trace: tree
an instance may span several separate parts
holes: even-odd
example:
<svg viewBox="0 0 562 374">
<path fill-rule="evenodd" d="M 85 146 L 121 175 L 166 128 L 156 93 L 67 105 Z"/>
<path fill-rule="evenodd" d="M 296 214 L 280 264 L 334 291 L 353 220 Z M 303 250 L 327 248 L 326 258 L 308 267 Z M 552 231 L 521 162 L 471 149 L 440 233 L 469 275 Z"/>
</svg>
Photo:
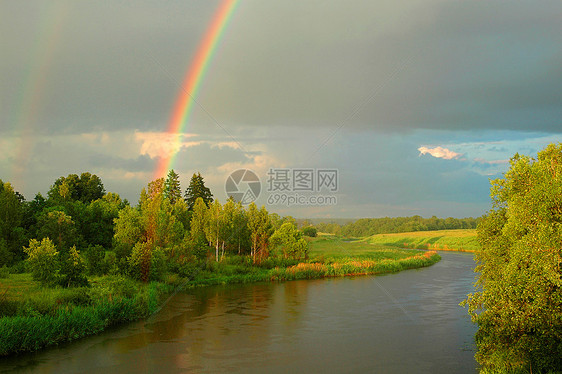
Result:
<svg viewBox="0 0 562 374">
<path fill-rule="evenodd" d="M 58 259 L 59 252 L 57 251 L 52 241 L 49 238 L 45 238 L 40 242 L 35 239 L 31 239 L 29 243 L 29 247 L 24 247 L 24 251 L 28 256 L 27 260 L 34 280 L 38 281 L 45 285 L 49 285 L 54 283 L 58 275 L 59 266 Z"/>
<path fill-rule="evenodd" d="M 23 225 L 28 234 L 30 238 L 36 237 L 37 227 L 37 221 L 39 217 L 43 211 L 47 206 L 47 200 L 39 193 L 37 193 L 33 200 L 24 203 L 24 214 Z"/>
<path fill-rule="evenodd" d="M 26 242 L 27 236 L 24 228 L 22 227 L 24 218 L 24 205 L 18 195 L 14 190 L 10 183 L 5 183 L 0 180 L 0 240 L 3 244 L 5 258 L 0 259 L 0 266 L 4 264 L 9 263 L 14 259 L 19 259 L 23 257 L 22 247 Z"/>
<path fill-rule="evenodd" d="M 61 211 L 56 210 L 45 212 L 38 220 L 38 226 L 40 227 L 38 231 L 38 239 L 49 238 L 56 244 L 59 251 L 66 251 L 73 245 L 80 244 L 82 240 L 81 236 L 76 229 L 75 224 L 71 217 Z"/>
<path fill-rule="evenodd" d="M 79 176 L 75 174 L 70 174 L 66 177 L 61 177 L 56 180 L 48 192 L 49 200 L 57 202 L 66 201 L 80 201 L 86 204 L 103 197 L 105 190 L 102 182 L 99 177 L 88 172 L 84 172 Z"/>
<path fill-rule="evenodd" d="M 142 280 L 143 282 L 147 282 L 150 280 L 160 280 L 166 268 L 165 257 L 161 248 L 155 247 L 149 242 L 138 242 L 132 250 L 131 256 L 127 258 L 130 268 L 130 275 L 134 278 Z"/>
<path fill-rule="evenodd" d="M 175 247 L 181 245 L 184 237 L 185 229 L 182 223 L 177 218 L 174 212 L 181 211 L 182 202 L 177 202 L 173 206 L 164 195 L 164 179 L 160 178 L 149 183 L 148 187 L 143 189 L 140 196 L 138 209 L 127 207 L 119 212 L 119 216 L 115 222 L 115 240 L 118 245 L 118 252 L 121 258 L 127 257 L 129 267 L 138 265 L 139 269 L 129 269 L 134 273 L 138 273 L 141 280 L 148 281 L 158 271 L 150 266 L 161 263 L 159 257 L 151 258 L 157 249 L 159 255 L 167 254 L 169 259 L 174 257 Z"/>
<path fill-rule="evenodd" d="M 142 225 L 141 216 L 139 209 L 133 208 L 127 205 L 125 208 L 119 211 L 118 216 L 115 220 L 114 236 L 117 246 L 116 251 L 120 258 L 128 256 L 135 244 L 143 239 L 144 229 Z"/>
<path fill-rule="evenodd" d="M 125 207 L 125 203 L 121 199 L 118 194 L 112 193 L 108 193 L 102 198 L 92 202 L 85 208 L 81 230 L 84 239 L 88 245 L 100 245 L 106 248 L 111 248 L 114 234 L 115 219 L 119 217 L 119 211 Z"/>
<path fill-rule="evenodd" d="M 233 231 L 232 236 L 232 242 L 237 251 L 239 255 L 242 254 L 242 249 L 250 247 L 250 236 L 248 228 L 248 218 L 247 214 L 242 205 L 239 201 L 235 206 L 233 217 L 232 228 Z"/>
<path fill-rule="evenodd" d="M 84 253 L 86 268 L 88 275 L 100 275 L 104 274 L 105 266 L 104 260 L 106 255 L 104 247 L 100 245 L 89 245 Z"/>
<path fill-rule="evenodd" d="M 248 207 L 248 223 L 247 223 L 250 234 L 251 242 L 251 254 L 253 261 L 258 263 L 269 256 L 268 249 L 269 239 L 272 229 L 272 225 L 267 210 L 262 205 L 262 208 L 258 210 L 256 204 L 252 202 Z"/>
<path fill-rule="evenodd" d="M 281 247 L 285 258 L 299 259 L 304 258 L 307 256 L 308 243 L 303 239 L 302 234 L 292 223 L 286 222 L 277 230 L 274 233 L 269 239 L 271 244 L 275 246 Z"/>
<path fill-rule="evenodd" d="M 173 213 L 173 208 L 169 201 L 164 195 L 164 180 L 160 178 L 148 184 L 148 193 L 144 189 L 141 193 L 140 206 L 141 215 L 145 232 L 145 241 L 154 243 L 157 247 L 165 248 L 170 247 L 181 242 L 185 230 L 182 224 L 178 221 Z"/>
<path fill-rule="evenodd" d="M 276 230 L 280 228 L 283 223 L 283 219 L 276 213 L 271 213 L 270 216 L 270 221 L 274 230 Z"/>
<path fill-rule="evenodd" d="M 236 241 L 235 236 L 236 232 L 235 231 L 234 220 L 237 213 L 236 204 L 232 198 L 229 198 L 223 206 L 223 238 L 221 246 L 222 247 L 221 258 L 223 258 L 225 253 L 225 248 L 230 249 Z"/>
<path fill-rule="evenodd" d="M 197 198 L 201 197 L 208 208 L 213 201 L 213 196 L 209 188 L 205 186 L 203 178 L 200 173 L 194 173 L 191 179 L 188 187 L 185 192 L 185 202 L 187 203 L 189 211 L 193 210 L 194 205 Z"/>
<path fill-rule="evenodd" d="M 166 179 L 165 184 L 164 194 L 166 198 L 168 198 L 171 204 L 175 204 L 177 201 L 181 200 L 181 188 L 179 178 L 179 176 L 173 169 L 169 171 Z"/>
<path fill-rule="evenodd" d="M 210 242 L 212 242 L 215 248 L 216 261 L 219 261 L 219 249 L 222 241 L 224 243 L 224 217 L 223 210 L 222 206 L 218 200 L 216 200 L 209 206 L 208 217 L 208 223 L 207 237 Z"/>
<path fill-rule="evenodd" d="M 64 287 L 75 287 L 86 286 L 88 285 L 88 281 L 85 275 L 86 266 L 79 252 L 76 248 L 76 246 L 72 246 L 67 253 L 61 253 L 62 257 L 60 260 L 60 268 L 59 272 L 60 276 L 57 283 Z"/>
<path fill-rule="evenodd" d="M 510 168 L 503 178 L 492 181 L 491 195 L 494 206 L 484 217 L 478 227 L 478 237 L 482 250 L 476 254 L 478 265 L 476 269 L 480 274 L 477 283 L 478 291 L 468 296 L 464 303 L 468 305 L 471 318 L 480 326 L 475 338 L 478 348 L 476 359 L 484 368 L 501 371 L 520 370 L 530 368 L 532 372 L 562 371 L 562 284 L 561 280 L 562 246 L 562 143 L 556 146 L 552 144 L 538 154 L 537 160 L 516 154 L 511 160 Z"/>
<path fill-rule="evenodd" d="M 269 239 L 273 232 L 273 228 L 269 219 L 269 214 L 264 206 L 262 206 L 259 211 L 259 219 L 258 242 L 257 253 L 255 253 L 258 263 L 265 259 L 269 256 L 269 252 L 268 248 L 269 244 Z"/>
<path fill-rule="evenodd" d="M 202 198 L 197 198 L 197 199 L 193 208 L 193 212 L 190 223 L 190 234 L 192 239 L 200 238 L 201 234 L 205 235 L 205 231 L 207 226 L 208 214 L 208 209 L 204 202 Z"/>
<path fill-rule="evenodd" d="M 256 204 L 253 201 L 248 207 L 248 214 L 247 212 L 248 220 L 247 224 L 250 233 L 251 243 L 251 257 L 255 260 L 255 255 L 258 245 L 260 225 L 259 211 Z"/>
</svg>

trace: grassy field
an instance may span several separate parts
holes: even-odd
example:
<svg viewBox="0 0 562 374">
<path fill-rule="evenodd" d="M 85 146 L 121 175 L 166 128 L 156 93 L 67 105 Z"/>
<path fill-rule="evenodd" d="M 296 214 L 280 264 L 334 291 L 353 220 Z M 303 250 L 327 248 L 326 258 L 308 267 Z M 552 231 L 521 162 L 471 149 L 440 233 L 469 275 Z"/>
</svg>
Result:
<svg viewBox="0 0 562 374">
<path fill-rule="evenodd" d="M 336 236 L 322 235 L 316 238 L 310 239 L 309 260 L 296 265 L 283 268 L 275 268 L 271 270 L 269 275 L 271 280 L 283 280 L 306 279 L 355 275 L 372 275 L 397 272 L 404 270 L 429 266 L 439 261 L 440 257 L 436 252 L 394 248 L 377 244 L 373 244 L 362 241 L 342 239 Z"/>
<path fill-rule="evenodd" d="M 381 261 L 379 260 L 391 259 L 395 260 L 405 258 L 422 253 L 424 252 L 418 250 L 402 249 L 393 248 L 384 243 L 373 243 L 355 239 L 343 239 L 339 237 L 331 235 L 322 235 L 310 241 L 309 254 L 310 260 L 330 263 L 344 261 L 349 259 L 368 260 Z"/>
<path fill-rule="evenodd" d="M 476 230 L 472 229 L 459 229 L 457 230 L 423 231 L 415 232 L 386 234 L 380 234 L 362 239 L 362 241 L 369 243 L 404 248 L 411 248 L 452 251 L 459 251 L 474 252 L 479 250 L 479 246 L 476 235 Z"/>
</svg>

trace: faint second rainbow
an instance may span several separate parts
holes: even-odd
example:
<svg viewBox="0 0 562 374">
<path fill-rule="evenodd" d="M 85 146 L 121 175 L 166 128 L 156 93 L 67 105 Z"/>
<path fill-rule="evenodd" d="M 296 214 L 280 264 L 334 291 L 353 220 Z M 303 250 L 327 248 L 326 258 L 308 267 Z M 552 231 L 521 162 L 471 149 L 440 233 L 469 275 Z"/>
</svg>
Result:
<svg viewBox="0 0 562 374">
<path fill-rule="evenodd" d="M 167 133 L 171 135 L 173 144 L 168 154 L 161 154 L 154 175 L 154 179 L 165 177 L 168 171 L 172 167 L 178 152 L 181 147 L 181 138 L 187 123 L 194 104 L 194 100 L 197 96 L 200 86 L 215 50 L 234 11 L 239 0 L 223 0 L 216 11 L 210 24 L 200 43 L 195 56 L 186 74 L 174 106 L 168 126 Z"/>
</svg>

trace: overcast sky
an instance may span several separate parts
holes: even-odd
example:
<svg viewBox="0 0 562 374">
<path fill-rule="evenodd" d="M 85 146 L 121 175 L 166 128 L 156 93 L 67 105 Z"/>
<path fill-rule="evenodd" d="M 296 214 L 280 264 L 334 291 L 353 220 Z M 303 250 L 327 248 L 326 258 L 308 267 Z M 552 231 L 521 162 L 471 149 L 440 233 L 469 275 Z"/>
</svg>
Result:
<svg viewBox="0 0 562 374">
<path fill-rule="evenodd" d="M 414 215 L 452 217 L 481 216 L 490 207 L 489 180 L 502 176 L 515 152 L 532 156 L 551 142 L 562 142 L 562 3 L 558 1 L 468 1 L 434 0 L 412 1 L 239 1 L 208 68 L 193 113 L 185 129 L 175 165 L 185 190 L 192 173 L 200 171 L 216 197 L 225 202 L 225 181 L 230 173 L 243 167 L 255 171 L 263 185 L 258 204 L 267 204 L 267 171 L 273 168 L 338 169 L 339 184 L 336 206 L 267 206 L 271 210 L 300 217 L 369 217 Z M 152 178 L 159 156 L 171 147 L 166 129 L 186 71 L 220 2 L 216 1 L 82 1 L 15 1 L 0 2 L 0 180 L 9 181 L 30 200 L 38 191 L 44 194 L 58 177 L 88 171 L 101 177 L 107 191 L 116 192 L 136 204 L 140 191 Z"/>
</svg>

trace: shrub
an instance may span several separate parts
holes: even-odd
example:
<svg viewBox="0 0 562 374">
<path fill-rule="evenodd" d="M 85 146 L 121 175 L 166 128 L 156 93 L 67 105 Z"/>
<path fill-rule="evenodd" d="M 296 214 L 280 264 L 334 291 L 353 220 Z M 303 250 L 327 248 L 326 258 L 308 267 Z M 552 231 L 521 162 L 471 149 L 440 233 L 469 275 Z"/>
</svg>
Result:
<svg viewBox="0 0 562 374">
<path fill-rule="evenodd" d="M 107 251 L 106 253 L 105 251 L 105 256 L 102 263 L 102 274 L 109 274 L 114 275 L 119 273 L 118 263 L 116 253 L 112 251 Z"/>
<path fill-rule="evenodd" d="M 193 255 L 179 255 L 174 258 L 170 266 L 170 271 L 176 273 L 182 277 L 191 278 L 199 271 L 200 265 L 198 259 Z"/>
<path fill-rule="evenodd" d="M 303 235 L 310 237 L 317 237 L 317 230 L 315 227 L 311 226 L 307 226 L 307 227 L 302 228 L 301 232 L 302 230 Z"/>
<path fill-rule="evenodd" d="M 88 286 L 88 281 L 84 274 L 86 267 L 83 260 L 75 246 L 72 246 L 61 262 L 59 276 L 57 283 L 64 287 Z"/>
<path fill-rule="evenodd" d="M 26 268 L 26 261 L 17 261 L 10 269 L 10 273 L 13 274 L 21 274 L 29 271 Z"/>
<path fill-rule="evenodd" d="M 84 252 L 84 256 L 86 267 L 87 273 L 90 275 L 98 275 L 107 274 L 104 262 L 105 256 L 105 249 L 100 245 L 96 245 L 94 246 L 90 245 Z"/>
<path fill-rule="evenodd" d="M 8 269 L 5 265 L 0 268 L 0 279 L 4 278 L 8 278 L 10 273 L 9 267 Z"/>
<path fill-rule="evenodd" d="M 6 240 L 2 238 L 0 238 L 0 266 L 5 266 L 5 265 L 10 263 L 13 257 L 11 252 L 9 251 Z"/>
<path fill-rule="evenodd" d="M 53 243 L 49 238 L 45 238 L 40 242 L 35 239 L 31 239 L 29 243 L 29 247 L 24 247 L 24 251 L 27 253 L 29 266 L 34 279 L 44 284 L 51 284 L 55 283 L 57 278 L 59 269 L 58 256 L 59 252 L 57 252 Z"/>
<path fill-rule="evenodd" d="M 129 273 L 131 277 L 144 281 L 155 280 L 159 280 L 163 276 L 166 269 L 166 258 L 162 249 L 158 247 L 153 248 L 153 244 L 139 242 L 134 247 L 130 257 L 127 259 L 129 266 Z"/>
</svg>

